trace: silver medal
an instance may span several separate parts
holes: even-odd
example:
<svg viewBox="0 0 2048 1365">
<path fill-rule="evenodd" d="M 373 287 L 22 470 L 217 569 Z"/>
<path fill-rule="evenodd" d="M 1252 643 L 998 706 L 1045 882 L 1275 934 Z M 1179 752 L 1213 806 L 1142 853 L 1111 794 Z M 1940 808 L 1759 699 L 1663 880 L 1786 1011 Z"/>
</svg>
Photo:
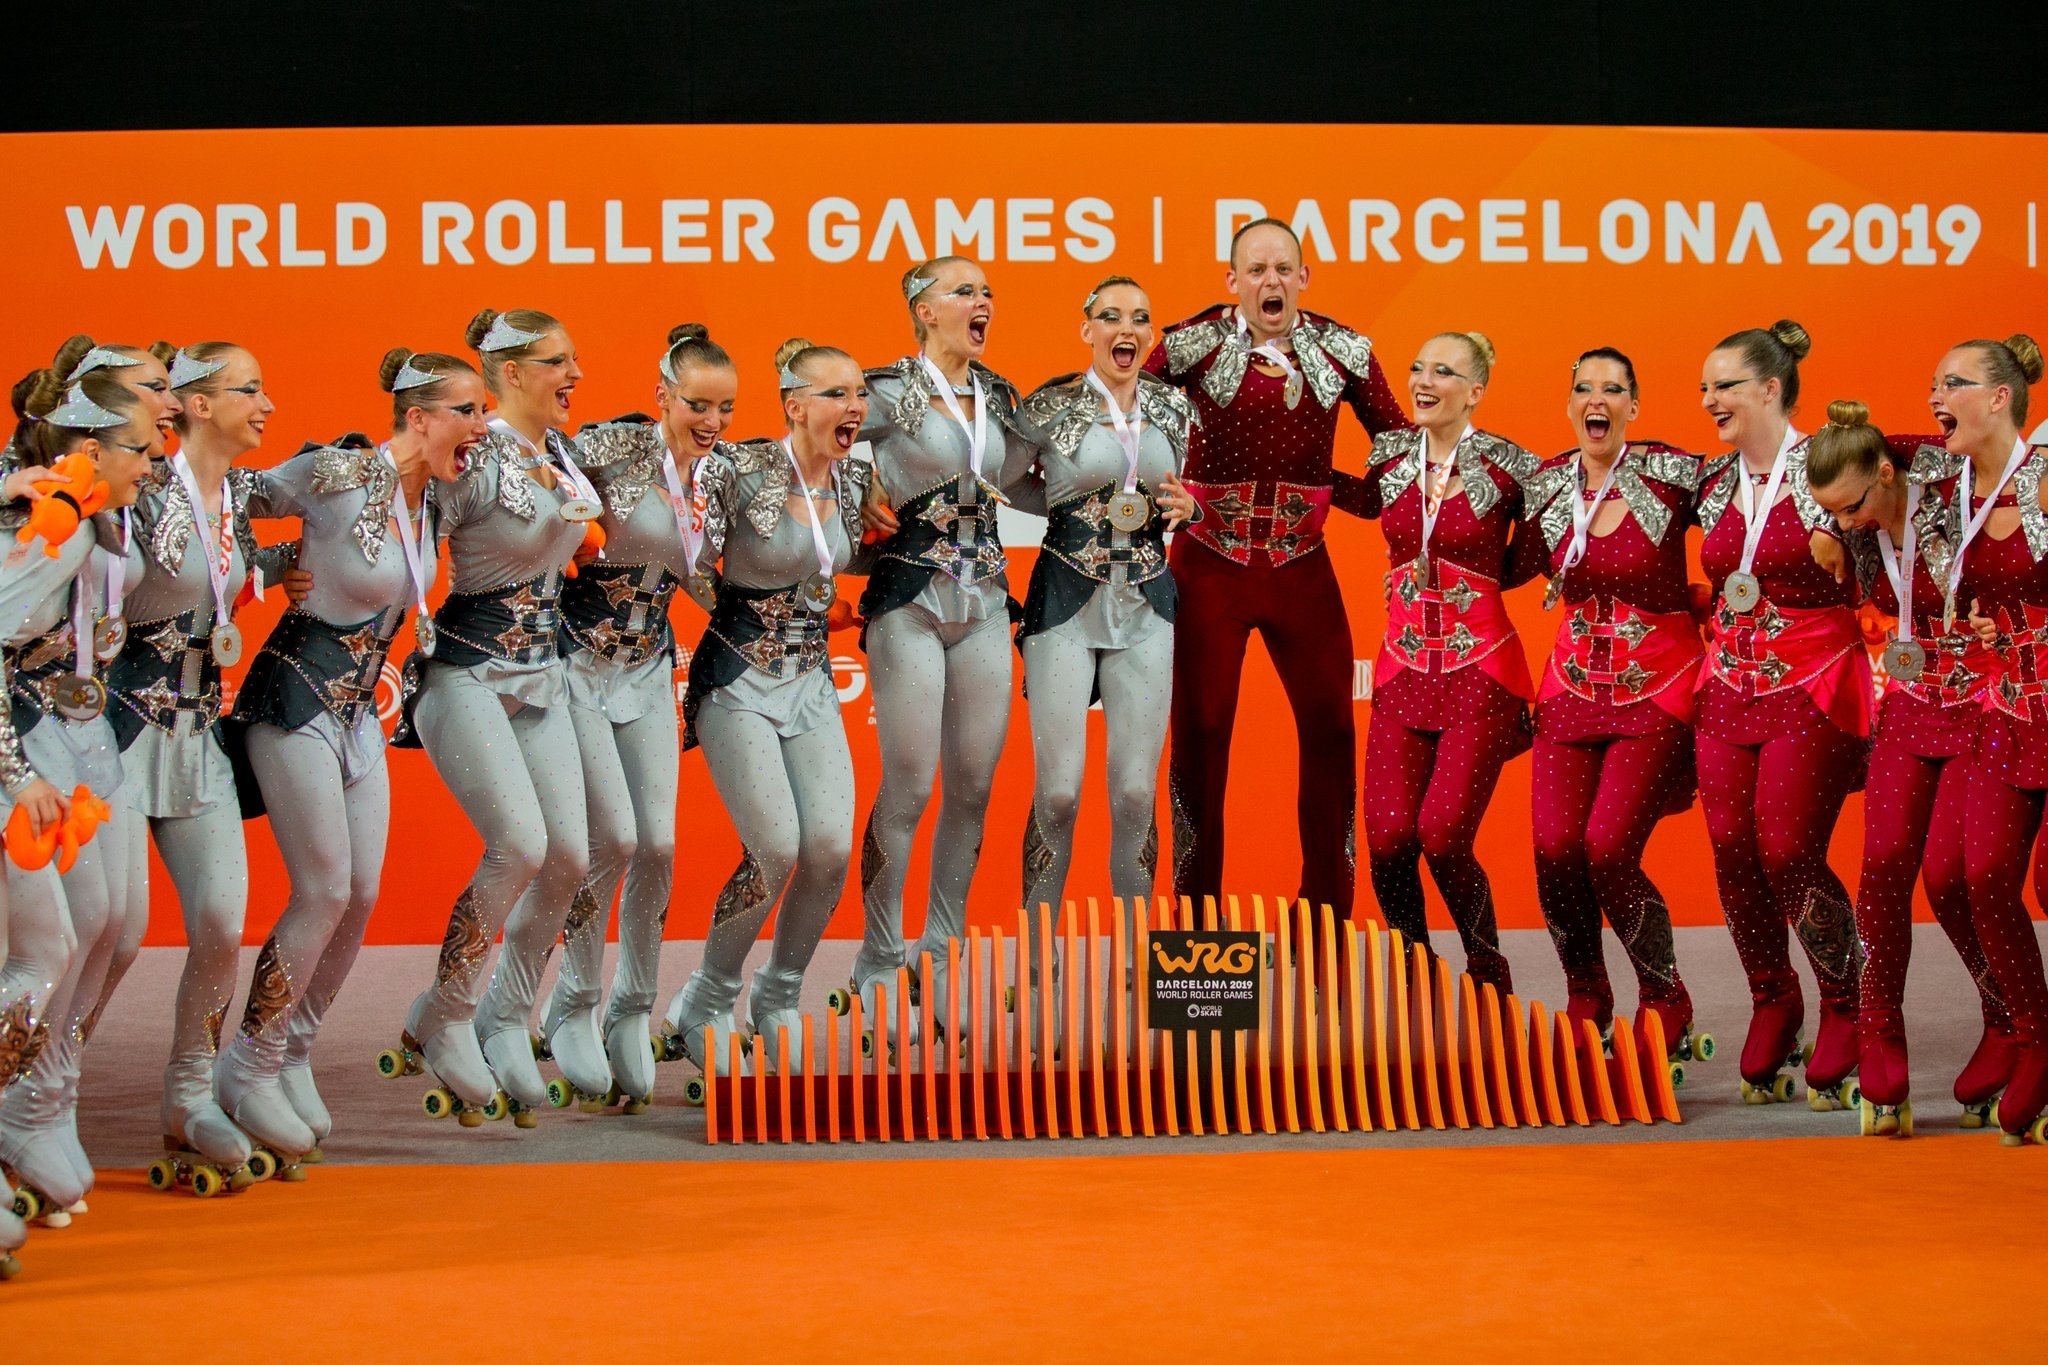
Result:
<svg viewBox="0 0 2048 1365">
<path fill-rule="evenodd" d="M 432 657 L 437 640 L 437 630 L 431 616 L 422 612 L 415 615 L 415 634 L 419 651 L 423 656 Z"/>
<path fill-rule="evenodd" d="M 110 662 L 118 657 L 127 639 L 128 630 L 124 617 L 120 615 L 111 615 L 100 619 L 95 626 L 93 633 L 93 654 L 96 660 L 103 663 Z"/>
<path fill-rule="evenodd" d="M 1552 578 L 1546 589 L 1542 602 L 1542 608 L 1547 611 L 1555 609 L 1561 600 L 1564 580 L 1563 574 Z"/>
<path fill-rule="evenodd" d="M 239 627 L 231 622 L 216 626 L 210 636 L 211 658 L 222 667 L 231 667 L 241 660 L 243 653 L 243 637 Z"/>
<path fill-rule="evenodd" d="M 1144 527 L 1150 521 L 1150 510 L 1143 495 L 1135 492 L 1120 492 L 1110 498 L 1108 508 L 1108 519 L 1111 526 L 1117 530 L 1125 532 L 1134 532 Z"/>
<path fill-rule="evenodd" d="M 55 709 L 65 719 L 77 722 L 89 721 L 99 716 L 104 710 L 107 698 L 105 687 L 97 677 L 66 673 L 55 680 L 52 689 L 52 696 Z"/>
<path fill-rule="evenodd" d="M 1729 575 L 1724 582 L 1722 596 L 1731 609 L 1739 613 L 1748 613 L 1761 601 L 1761 586 L 1759 581 L 1752 573 L 1737 571 Z"/>
<path fill-rule="evenodd" d="M 799 594 L 806 609 L 814 613 L 823 613 L 829 610 L 837 596 L 833 578 L 823 573 L 816 573 L 803 580 L 799 587 Z"/>
<path fill-rule="evenodd" d="M 1283 396 L 1286 407 L 1290 409 L 1296 408 L 1302 399 L 1304 386 L 1301 374 L 1297 371 L 1289 373 L 1284 385 Z"/>
<path fill-rule="evenodd" d="M 583 523 L 595 520 L 601 515 L 602 507 L 596 500 L 580 496 L 570 496 L 561 503 L 560 514 L 563 519 L 570 522 Z"/>
<path fill-rule="evenodd" d="M 1926 653 L 1924 648 L 1918 641 L 1895 639 L 1887 645 L 1882 657 L 1883 665 L 1887 676 L 1903 683 L 1910 683 L 1918 680 L 1925 670 Z"/>
</svg>

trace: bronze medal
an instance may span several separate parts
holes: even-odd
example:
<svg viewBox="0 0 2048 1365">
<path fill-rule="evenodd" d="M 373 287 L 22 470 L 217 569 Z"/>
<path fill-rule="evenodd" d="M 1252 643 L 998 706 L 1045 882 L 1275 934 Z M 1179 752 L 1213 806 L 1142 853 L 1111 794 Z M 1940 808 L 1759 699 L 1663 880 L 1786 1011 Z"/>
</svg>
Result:
<svg viewBox="0 0 2048 1365">
<path fill-rule="evenodd" d="M 110 615 L 99 619 L 93 630 L 93 654 L 95 659 L 103 663 L 110 662 L 118 657 L 127 639 L 128 630 L 124 617 L 120 615 Z"/>
<path fill-rule="evenodd" d="M 56 679 L 52 686 L 53 704 L 58 714 L 68 720 L 76 722 L 89 721 L 102 714 L 105 708 L 107 695 L 104 685 L 97 677 L 67 673 Z"/>
<path fill-rule="evenodd" d="M 1111 497 L 1108 508 L 1108 521 L 1114 529 L 1128 533 L 1142 529 L 1150 521 L 1150 511 L 1142 494 L 1134 492 L 1120 492 Z"/>
</svg>

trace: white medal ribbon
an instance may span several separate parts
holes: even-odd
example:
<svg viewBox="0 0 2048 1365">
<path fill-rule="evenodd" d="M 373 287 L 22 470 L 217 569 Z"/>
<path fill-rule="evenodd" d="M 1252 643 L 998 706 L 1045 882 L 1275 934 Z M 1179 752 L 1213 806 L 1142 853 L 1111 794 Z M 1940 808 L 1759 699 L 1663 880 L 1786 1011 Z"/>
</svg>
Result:
<svg viewBox="0 0 2048 1365">
<path fill-rule="evenodd" d="M 1124 451 L 1126 459 L 1126 471 L 1121 490 L 1127 494 L 1135 491 L 1143 426 L 1142 412 L 1135 407 L 1129 418 L 1123 413 L 1107 385 L 1092 367 L 1086 372 L 1086 380 L 1101 396 L 1108 408 L 1116 436 Z"/>
<path fill-rule="evenodd" d="M 120 512 L 119 552 L 108 555 L 106 598 L 107 616 L 117 619 L 123 615 L 127 553 L 132 543 L 131 509 L 123 508 Z"/>
<path fill-rule="evenodd" d="M 1290 385 L 1300 384 L 1300 374 L 1291 356 L 1273 342 L 1249 346 L 1250 354 L 1266 359 L 1283 370 Z M 1237 325 L 1237 333 L 1241 341 L 1249 341 L 1249 327 L 1240 309 L 1232 309 Z"/>
<path fill-rule="evenodd" d="M 435 538 L 426 527 L 424 494 L 419 527 L 416 532 L 401 482 L 394 483 L 392 497 L 399 529 L 400 539 L 419 614 L 423 617 L 428 616 L 427 591 L 433 580 L 436 549 Z M 387 443 L 379 448 L 380 454 L 396 468 Z"/>
<path fill-rule="evenodd" d="M 1914 582 L 1917 529 L 1914 519 L 1920 499 L 1921 485 L 1908 482 L 1906 494 L 1906 516 L 1902 547 L 1895 547 L 1888 527 L 1878 526 L 1877 536 L 1887 576 L 1894 589 L 1899 608 L 1898 640 L 1906 642 L 1913 641 L 1912 591 Z"/>
<path fill-rule="evenodd" d="M 1587 553 L 1591 526 L 1628 454 L 1625 446 L 1617 455 L 1590 503 L 1584 503 L 1583 452 L 1575 466 L 1574 474 L 1576 487 L 1572 511 L 1573 532 L 1559 571 L 1560 576 L 1581 562 Z"/>
<path fill-rule="evenodd" d="M 1474 429 L 1469 423 L 1453 446 L 1449 457 L 1439 466 L 1441 474 L 1437 480 L 1434 494 L 1430 492 L 1431 466 L 1428 456 L 1428 441 L 1425 433 L 1418 446 L 1418 457 L 1421 467 L 1418 483 L 1422 499 L 1422 521 L 1420 558 L 1426 558 L 1433 532 L 1446 496 L 1450 480 L 1456 470 L 1457 452 L 1474 433 Z"/>
<path fill-rule="evenodd" d="M 563 443 L 557 459 L 545 444 L 537 446 L 515 427 L 501 418 L 491 418 L 488 424 L 492 429 L 517 441 L 546 464 L 560 472 L 577 496 L 601 503 L 594 485 L 575 462 L 569 452 L 567 442 Z"/>
<path fill-rule="evenodd" d="M 790 438 L 786 437 L 780 442 L 803 497 L 809 527 L 821 574 L 829 580 L 834 574 L 834 554 L 822 528 L 818 511 L 794 454 Z"/>
<path fill-rule="evenodd" d="M 173 457 L 173 465 L 184 484 L 190 501 L 194 533 L 209 542 L 204 545 L 207 574 L 216 608 L 213 624 L 215 629 L 231 625 L 231 614 L 228 602 L 227 585 L 231 564 L 225 572 L 218 564 L 217 545 L 204 535 L 206 520 L 202 496 L 194 474 L 184 454 L 180 452 Z M 223 529 L 227 528 L 234 513 L 230 484 L 224 475 L 221 486 L 221 514 Z"/>
<path fill-rule="evenodd" d="M 2027 457 L 2029 449 L 2023 438 L 2015 441 L 2013 451 L 1998 482 L 1974 514 L 1970 508 L 1975 468 L 1966 466 L 1958 482 L 1958 493 L 1961 498 L 1965 524 L 1961 539 L 1955 550 L 1946 586 L 1946 597 L 1953 600 L 1963 574 L 1965 557 L 1968 547 L 1987 522 L 1998 498 Z"/>
<path fill-rule="evenodd" d="M 986 437 L 987 406 L 982 384 L 978 376 L 970 368 L 970 377 L 976 408 L 974 421 L 970 423 L 953 391 L 953 387 L 929 356 L 920 354 L 920 359 L 946 409 L 963 430 L 969 445 L 968 470 L 979 479 L 983 477 L 987 442 Z"/>
<path fill-rule="evenodd" d="M 74 634 L 74 674 L 81 679 L 91 678 L 95 664 L 93 626 L 88 576 L 82 573 L 72 580 L 72 626 Z"/>
<path fill-rule="evenodd" d="M 1749 471 L 1737 457 L 1737 495 L 1745 520 L 1744 540 L 1739 572 L 1750 575 L 1771 509 L 1775 506 L 1779 490 L 1788 465 L 1788 454 L 1804 437 L 1789 425 L 1775 457 L 1759 503 Z"/>
<path fill-rule="evenodd" d="M 695 572 L 704 537 L 696 525 L 694 467 L 686 490 L 673 454 L 667 450 L 665 437 L 662 471 L 679 536 L 684 552 L 684 576 Z"/>
</svg>

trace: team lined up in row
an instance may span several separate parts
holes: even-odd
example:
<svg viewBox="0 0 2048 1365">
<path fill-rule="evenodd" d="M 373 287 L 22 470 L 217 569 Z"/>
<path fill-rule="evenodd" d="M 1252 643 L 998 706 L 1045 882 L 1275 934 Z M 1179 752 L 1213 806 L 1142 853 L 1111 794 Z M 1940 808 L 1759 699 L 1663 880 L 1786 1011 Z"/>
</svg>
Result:
<svg viewBox="0 0 2048 1365">
<path fill-rule="evenodd" d="M 19 505 L 58 495 L 50 466 L 84 453 L 109 505 L 44 555 L 15 550 L 4 571 L 14 726 L 0 777 L 36 831 L 71 819 L 61 792 L 87 786 L 112 813 L 67 871 L 9 866 L 8 1093 L 0 1105 L 0 1159 L 53 1211 L 77 1205 L 92 1177 L 74 1136 L 76 1059 L 147 920 L 145 820 L 179 893 L 190 939 L 165 1095 L 166 1180 L 212 1182 L 315 1150 L 331 1125 L 310 1078 L 309 1048 L 374 908 L 390 811 L 373 687 L 408 606 L 418 611 L 397 744 L 424 745 L 487 848 L 388 1067 L 432 1070 L 465 1123 L 548 1103 L 527 1030 L 550 946 L 569 945 L 540 1029 L 572 1095 L 642 1105 L 653 1086 L 649 1030 L 674 851 L 677 744 L 669 605 L 680 587 L 712 614 L 692 661 L 681 747 L 701 745 L 747 853 L 713 909 L 704 964 L 669 1005 L 657 1048 L 695 1057 L 703 1025 L 730 1033 L 745 954 L 779 900 L 774 946 L 749 995 L 751 1030 L 784 1023 L 850 863 L 855 791 L 826 656 L 840 572 L 867 574 L 860 610 L 884 765 L 861 851 L 867 931 L 852 983 L 862 990 L 960 933 L 1010 696 L 1011 603 L 994 512 L 1005 501 L 1050 518 L 1017 635 L 1029 682 L 1038 785 L 1026 834 L 1026 902 L 1061 904 L 1092 693 L 1107 710 L 1115 895 L 1149 895 L 1155 874 L 1154 782 L 1171 706 L 1175 891 L 1214 894 L 1222 881 L 1222 796 L 1245 642 L 1258 628 L 1280 669 L 1302 738 L 1303 895 L 1348 913 L 1355 876 L 1349 626 L 1321 535 L 1331 505 L 1381 520 L 1394 561 L 1364 782 L 1371 879 L 1387 922 L 1426 942 L 1419 873 L 1426 860 L 1458 924 L 1475 978 L 1508 985 L 1473 836 L 1503 764 L 1535 738 L 1539 885 L 1579 1015 L 1605 1023 L 1613 1008 L 1597 945 L 1604 913 L 1681 1047 L 1692 1024 L 1662 901 L 1639 864 L 1656 818 L 1688 803 L 1697 771 L 1726 909 L 1758 1004 L 1741 1065 L 1746 1085 L 1771 1094 L 1802 1024 L 1785 925 L 1796 924 L 1824 992 L 1810 1084 L 1826 1101 L 1863 1059 L 1866 1092 L 1889 1109 L 1906 1095 L 1898 998 L 1913 873 L 1925 848 L 1930 888 L 1984 993 L 1988 1035 L 1965 1080 L 1986 1095 L 2009 1083 L 2003 1122 L 2016 1133 L 2041 1109 L 2048 1013 L 2017 883 L 2040 816 L 2031 635 L 2048 605 L 2032 556 L 2048 549 L 2036 458 L 2016 436 L 2039 359 L 2029 343 L 1967 343 L 1945 357 L 1933 401 L 1949 440 L 1899 456 L 1846 411 L 1810 442 L 1790 427 L 1806 337 L 1792 325 L 1735 334 L 1708 355 L 1703 399 L 1733 453 L 1709 461 L 1625 436 L 1637 407 L 1632 365 L 1607 348 L 1580 357 L 1569 400 L 1580 448 L 1548 462 L 1470 425 L 1494 358 L 1476 333 L 1433 337 L 1410 368 L 1411 424 L 1362 336 L 1296 306 L 1308 272 L 1285 225 L 1259 222 L 1233 243 L 1228 303 L 1155 336 L 1146 295 L 1128 279 L 1106 280 L 1083 304 L 1091 365 L 1024 398 L 981 363 L 994 297 L 972 261 L 934 260 L 904 277 L 918 353 L 867 373 L 842 351 L 792 341 L 776 358 L 787 436 L 726 444 L 737 374 L 701 327 L 676 328 L 658 364 L 657 413 L 563 433 L 580 368 L 567 330 L 541 312 L 480 313 L 466 337 L 483 362 L 395 350 L 382 365 L 393 435 L 311 447 L 270 471 L 240 467 L 272 412 L 255 356 L 227 342 L 153 351 L 76 340 L 16 389 Z M 1868 665 L 1852 615 L 1859 585 L 1910 599 L 1875 750 L 1863 940 L 1823 850 L 1872 730 Z M 241 817 L 268 809 L 293 890 L 217 1069 L 247 888 Z M 241 653 L 231 607 L 252 566 L 275 581 L 295 554 L 295 604 L 253 662 L 233 717 L 220 717 L 220 670 Z M 1500 594 L 1541 571 L 1566 616 L 1540 687 L 1529 675 Z M 899 904 L 914 831 L 944 763 L 924 939 L 905 949 Z M 1331 468 L 1340 406 L 1376 437 L 1364 477 Z M 1702 652 L 1684 561 L 1690 523 L 1714 585 Z M 622 880 L 620 967 L 607 1004 L 598 978 L 608 907 Z M 259 552 L 250 518 L 301 517 L 297 545 Z M 445 542 L 450 593 L 425 611 Z"/>
</svg>

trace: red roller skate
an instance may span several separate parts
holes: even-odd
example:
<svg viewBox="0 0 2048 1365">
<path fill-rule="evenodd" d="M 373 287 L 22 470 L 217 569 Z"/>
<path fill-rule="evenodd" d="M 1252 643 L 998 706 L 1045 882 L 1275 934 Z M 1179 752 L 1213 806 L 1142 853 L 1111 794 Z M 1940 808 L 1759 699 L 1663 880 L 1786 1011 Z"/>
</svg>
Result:
<svg viewBox="0 0 2048 1365">
<path fill-rule="evenodd" d="M 1637 1025 L 1638 1039 L 1646 1038 L 1645 1016 L 1655 1012 L 1662 1026 L 1668 1051 L 1665 1060 L 1673 1088 L 1684 1086 L 1687 1078 L 1687 1063 L 1706 1061 L 1714 1055 L 1717 1043 L 1711 1034 L 1695 1031 L 1691 1001 L 1683 986 L 1679 984 L 1675 994 L 1660 998 L 1643 997 L 1639 1002 Z"/>
<path fill-rule="evenodd" d="M 1831 993 L 1823 995 L 1816 1041 L 1806 1060 L 1809 1108 L 1819 1113 L 1858 1107 L 1862 1091 L 1855 1078 L 1860 1058 L 1860 1043 L 1857 1019 L 1856 985 L 1852 980 L 1846 997 Z"/>
<path fill-rule="evenodd" d="M 1959 1125 L 1966 1129 L 1980 1129 L 1994 1124 L 1991 1114 L 1996 1101 L 2011 1080 L 2021 1049 L 2020 1041 L 2009 1018 L 2003 1012 L 1986 1009 L 1985 1028 L 1979 1043 L 1954 1083 L 1954 1096 L 1964 1109 Z"/>
<path fill-rule="evenodd" d="M 1859 1020 L 1860 1060 L 1858 1071 L 1862 1093 L 1858 1104 L 1860 1133 L 1864 1136 L 1912 1136 L 1913 1127 L 1907 1046 L 1902 1017 L 1895 1011 L 1864 1013 Z"/>
<path fill-rule="evenodd" d="M 1568 997 L 1565 1014 L 1573 1026 L 1575 1036 L 1582 1036 L 1582 1021 L 1591 1021 L 1598 1032 L 1604 1049 L 1610 1047 L 1613 1024 L 1613 990 L 1603 966 L 1586 973 L 1570 973 L 1567 978 Z"/>
<path fill-rule="evenodd" d="M 2031 1028 L 2022 1023 L 2020 1030 L 2020 1046 L 2011 1077 L 1993 1112 L 2002 1132 L 2002 1144 L 2016 1147 L 2028 1142 L 2038 1145 L 2048 1145 L 2048 1117 L 2043 1116 L 2044 1109 L 2048 1109 L 2048 1038 L 2038 1026 Z"/>
<path fill-rule="evenodd" d="M 1772 984 L 1753 989 L 1753 1015 L 1740 1060 L 1741 1082 L 1740 1092 L 1745 1102 L 1758 1105 L 1792 1100 L 1796 1089 L 1794 1078 L 1784 1069 L 1797 1067 L 1805 1057 L 1801 1034 L 1805 1011 L 1795 980 L 1787 985 Z"/>
</svg>

